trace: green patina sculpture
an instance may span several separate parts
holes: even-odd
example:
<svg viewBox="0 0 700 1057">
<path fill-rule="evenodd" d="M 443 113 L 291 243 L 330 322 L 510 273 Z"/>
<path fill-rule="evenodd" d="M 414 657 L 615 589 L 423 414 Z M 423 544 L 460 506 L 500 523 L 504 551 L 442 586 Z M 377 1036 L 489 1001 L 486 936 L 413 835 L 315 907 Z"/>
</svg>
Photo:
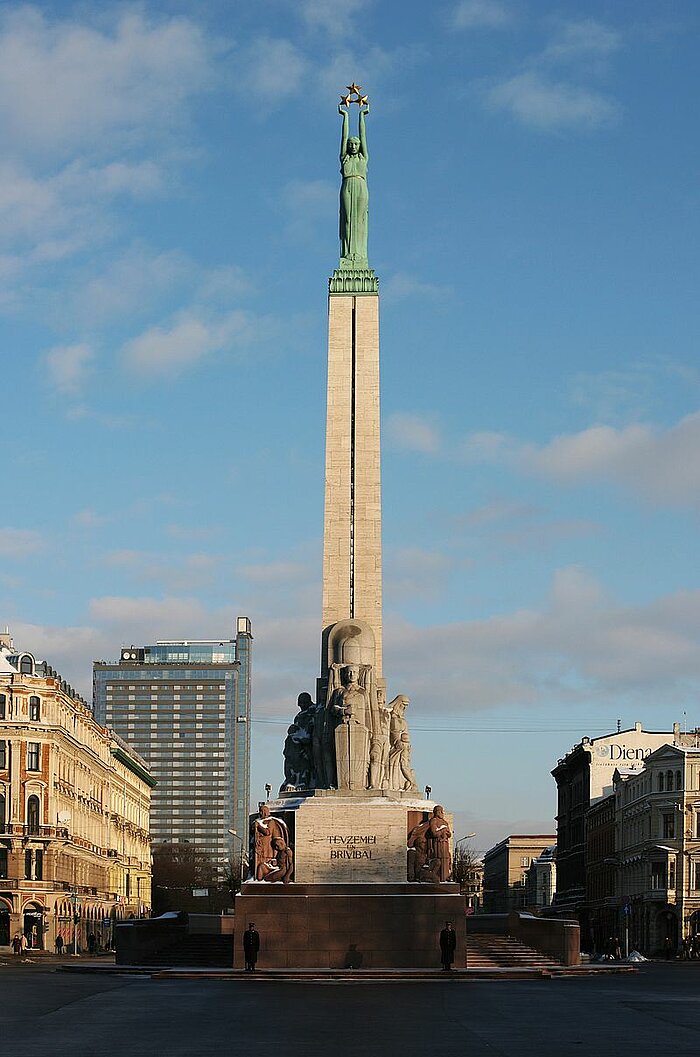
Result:
<svg viewBox="0 0 700 1057">
<path fill-rule="evenodd" d="M 342 97 L 338 109 L 343 119 L 340 152 L 340 168 L 342 179 L 340 194 L 339 236 L 340 240 L 340 263 L 329 282 L 329 293 L 355 294 L 376 294 L 378 290 L 377 276 L 368 264 L 368 213 L 369 195 L 367 181 L 368 155 L 365 120 L 369 113 L 368 98 L 356 83 L 348 86 L 348 94 Z M 349 109 L 352 102 L 358 103 L 359 115 L 359 137 L 349 136 Z"/>
<path fill-rule="evenodd" d="M 340 225 L 339 229 L 341 261 L 349 262 L 356 267 L 367 267 L 368 211 L 369 196 L 367 182 L 368 155 L 365 124 L 365 118 L 369 111 L 368 107 L 359 111 L 359 137 L 349 137 L 349 111 L 339 104 L 339 112 L 343 117 L 340 154 L 342 181 L 340 193 Z"/>
</svg>

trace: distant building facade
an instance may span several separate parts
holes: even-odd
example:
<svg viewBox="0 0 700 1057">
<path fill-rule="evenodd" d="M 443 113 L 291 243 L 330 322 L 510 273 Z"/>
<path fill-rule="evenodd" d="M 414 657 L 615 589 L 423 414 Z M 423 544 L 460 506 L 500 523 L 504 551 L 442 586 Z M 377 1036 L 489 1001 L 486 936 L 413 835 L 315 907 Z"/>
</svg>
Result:
<svg viewBox="0 0 700 1057">
<path fill-rule="evenodd" d="M 620 766 L 632 770 L 641 770 L 647 757 L 664 744 L 671 743 L 681 735 L 679 725 L 675 723 L 672 730 L 661 732 L 644 731 L 639 722 L 632 728 L 596 738 L 583 738 L 557 765 L 552 772 L 557 785 L 557 889 L 554 910 L 557 916 L 577 918 L 580 924 L 583 949 L 589 949 L 591 938 L 586 892 L 586 842 L 585 819 L 590 806 L 613 791 L 613 774 Z"/>
<path fill-rule="evenodd" d="M 541 854 L 532 859 L 530 866 L 527 872 L 525 884 L 526 889 L 525 900 L 525 905 L 527 909 L 535 913 L 540 913 L 552 904 L 556 890 L 556 845 L 551 845 L 543 850 Z"/>
<path fill-rule="evenodd" d="M 627 921 L 630 945 L 647 955 L 663 951 L 667 937 L 674 950 L 681 946 L 683 939 L 700 934 L 700 752 L 697 735 L 681 735 L 681 740 L 692 744 L 663 746 L 648 757 L 642 772 L 618 771 L 614 779 L 615 788 L 617 891 L 620 929 Z"/>
<path fill-rule="evenodd" d="M 597 800 L 588 810 L 585 817 L 586 904 L 588 913 L 592 950 L 601 953 L 608 951 L 610 938 L 620 935 L 620 898 L 618 888 L 618 870 L 616 824 L 616 800 L 615 791 Z"/>
<path fill-rule="evenodd" d="M 31 652 L 16 650 L 8 633 L 0 636 L 0 949 L 7 949 L 15 935 L 24 933 L 31 948 L 53 948 L 58 935 L 66 946 L 86 950 L 91 935 L 102 948 L 110 943 L 114 924 L 127 917 L 148 915 L 151 903 L 150 798 L 154 782 L 143 760 L 121 738 L 97 723 L 88 704 L 45 662 L 38 662 Z"/>
<path fill-rule="evenodd" d="M 144 757 L 158 783 L 152 800 L 151 823 L 153 843 L 191 843 L 222 872 L 225 864 L 236 857 L 232 829 L 247 843 L 250 753 L 251 660 L 252 638 L 250 619 L 238 617 L 236 639 L 196 641 L 189 640 L 161 641 L 149 646 L 122 647 L 119 662 L 95 662 L 93 668 L 94 711 L 98 720 L 112 727 Z"/>
<path fill-rule="evenodd" d="M 483 911 L 484 889 L 484 866 L 482 861 L 474 861 L 465 872 L 464 880 L 460 887 L 465 896 L 467 912 L 469 914 L 476 914 Z"/>
<path fill-rule="evenodd" d="M 555 844 L 557 838 L 552 834 L 546 835 L 510 835 L 490 849 L 484 855 L 483 865 L 484 913 L 508 913 L 512 910 L 527 909 L 527 876 L 533 860 L 538 858 L 548 848 Z"/>
</svg>

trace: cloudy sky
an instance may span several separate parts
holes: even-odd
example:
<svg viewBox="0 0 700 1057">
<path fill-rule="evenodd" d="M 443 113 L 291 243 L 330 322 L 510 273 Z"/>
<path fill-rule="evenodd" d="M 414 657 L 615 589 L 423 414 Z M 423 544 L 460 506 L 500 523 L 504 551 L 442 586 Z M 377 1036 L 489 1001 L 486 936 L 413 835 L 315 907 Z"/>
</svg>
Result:
<svg viewBox="0 0 700 1057">
<path fill-rule="evenodd" d="M 390 694 L 408 693 L 417 772 L 484 848 L 510 831 L 549 831 L 555 804 L 549 769 L 578 738 L 642 720 L 651 729 L 700 724 L 700 577 L 697 559 L 700 472 L 698 36 L 700 12 L 695 1 L 401 0 L 212 0 L 129 3 L 57 2 L 0 6 L 0 338 L 4 499 L 0 516 L 0 616 L 22 646 L 46 657 L 89 697 L 93 658 L 115 658 L 122 643 L 229 635 L 237 613 L 251 616 L 255 637 L 253 798 L 280 776 L 280 747 L 298 691 L 313 688 L 319 652 L 327 276 L 337 263 L 337 99 L 353 78 L 370 94 L 370 258 L 381 279 L 386 658 Z"/>
</svg>

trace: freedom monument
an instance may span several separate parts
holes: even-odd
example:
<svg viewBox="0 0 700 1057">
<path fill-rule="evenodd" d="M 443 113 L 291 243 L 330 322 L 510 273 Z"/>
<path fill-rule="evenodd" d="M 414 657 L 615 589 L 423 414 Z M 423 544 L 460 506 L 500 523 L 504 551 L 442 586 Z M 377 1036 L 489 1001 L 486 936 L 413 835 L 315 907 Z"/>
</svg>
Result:
<svg viewBox="0 0 700 1057">
<path fill-rule="evenodd" d="M 328 282 L 328 361 L 321 664 L 314 695 L 302 693 L 284 744 L 284 780 L 277 799 L 262 806 L 251 827 L 251 875 L 236 898 L 235 966 L 243 965 L 242 932 L 252 920 L 261 935 L 260 967 L 299 968 L 385 968 L 434 966 L 439 963 L 438 936 L 447 919 L 457 925 L 457 964 L 463 963 L 464 908 L 457 884 L 451 883 L 453 826 L 442 807 L 422 797 L 413 767 L 407 713 L 409 698 L 400 692 L 389 701 L 382 660 L 382 604 L 378 278 L 368 261 L 368 98 L 354 82 L 338 106 L 342 121 L 340 156 L 339 264 Z M 359 106 L 358 136 L 349 135 L 352 104 Z"/>
</svg>

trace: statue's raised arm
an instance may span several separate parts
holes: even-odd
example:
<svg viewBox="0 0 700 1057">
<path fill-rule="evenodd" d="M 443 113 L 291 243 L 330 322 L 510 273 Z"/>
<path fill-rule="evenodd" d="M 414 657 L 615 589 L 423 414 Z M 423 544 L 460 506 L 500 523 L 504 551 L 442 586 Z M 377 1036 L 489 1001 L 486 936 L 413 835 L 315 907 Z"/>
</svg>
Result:
<svg viewBox="0 0 700 1057">
<path fill-rule="evenodd" d="M 343 118 L 341 133 L 340 158 L 341 166 L 346 155 L 349 135 L 349 119 L 348 110 L 339 105 L 338 110 Z"/>
<path fill-rule="evenodd" d="M 365 120 L 365 116 L 369 115 L 369 107 L 360 110 L 359 117 L 359 127 L 360 153 L 367 163 L 369 158 L 367 144 Z"/>
</svg>

